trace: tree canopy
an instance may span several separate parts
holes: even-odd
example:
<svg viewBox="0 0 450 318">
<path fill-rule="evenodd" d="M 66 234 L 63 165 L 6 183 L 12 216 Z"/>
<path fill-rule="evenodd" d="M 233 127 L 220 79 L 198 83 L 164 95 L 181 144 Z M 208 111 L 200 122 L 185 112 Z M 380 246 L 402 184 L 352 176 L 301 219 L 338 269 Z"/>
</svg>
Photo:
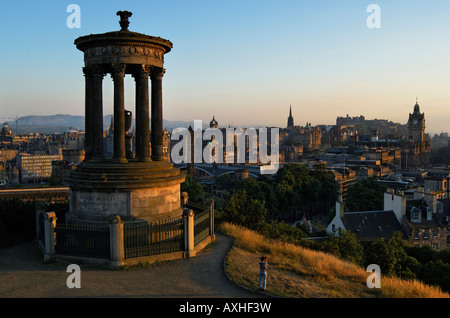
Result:
<svg viewBox="0 0 450 318">
<path fill-rule="evenodd" d="M 186 175 L 186 177 L 185 182 L 181 183 L 181 192 L 187 192 L 188 194 L 189 201 L 196 203 L 197 203 L 201 202 L 204 194 L 204 190 L 202 185 L 198 182 L 193 179 L 190 175 Z"/>
<path fill-rule="evenodd" d="M 345 203 L 347 211 L 357 212 L 364 211 L 373 211 L 382 210 L 384 206 L 384 194 L 387 188 L 383 185 L 378 182 L 376 177 L 371 177 L 361 181 L 358 181 L 352 185 L 348 187 Z"/>
</svg>

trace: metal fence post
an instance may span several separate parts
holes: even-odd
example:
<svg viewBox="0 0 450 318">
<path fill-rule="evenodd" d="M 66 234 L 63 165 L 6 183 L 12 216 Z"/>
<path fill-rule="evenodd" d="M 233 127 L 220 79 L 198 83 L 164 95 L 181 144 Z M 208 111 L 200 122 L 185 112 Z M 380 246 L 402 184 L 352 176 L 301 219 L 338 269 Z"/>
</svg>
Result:
<svg viewBox="0 0 450 318">
<path fill-rule="evenodd" d="M 118 269 L 124 265 L 124 239 L 123 226 L 123 222 L 118 214 L 114 219 L 112 224 L 110 224 L 110 243 L 111 259 L 110 266 L 114 269 Z"/>
<path fill-rule="evenodd" d="M 214 200 L 212 199 L 210 199 L 209 206 L 210 210 L 210 214 L 209 219 L 210 217 L 210 233 L 211 241 L 215 241 L 215 237 L 214 220 Z"/>
<path fill-rule="evenodd" d="M 184 209 L 183 214 L 184 228 L 185 250 L 186 257 L 194 257 L 196 254 L 194 244 L 194 214 L 193 210 L 189 209 Z"/>
</svg>

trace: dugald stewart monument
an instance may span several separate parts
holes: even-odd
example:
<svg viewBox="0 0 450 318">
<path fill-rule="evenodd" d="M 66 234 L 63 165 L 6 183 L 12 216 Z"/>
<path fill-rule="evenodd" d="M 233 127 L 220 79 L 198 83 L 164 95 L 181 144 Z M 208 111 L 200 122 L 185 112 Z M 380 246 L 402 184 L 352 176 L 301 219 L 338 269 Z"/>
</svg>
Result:
<svg viewBox="0 0 450 318">
<path fill-rule="evenodd" d="M 70 209 L 67 216 L 68 222 L 83 223 L 100 223 L 109 222 L 112 216 L 120 216 L 123 220 L 134 219 L 153 221 L 164 218 L 181 216 L 180 199 L 180 185 L 185 179 L 184 175 L 163 157 L 163 117 L 162 80 L 164 73 L 164 55 L 172 50 L 172 43 L 162 38 L 133 32 L 128 29 L 131 12 L 119 11 L 121 31 L 116 31 L 79 37 L 75 41 L 76 47 L 84 53 L 85 99 L 85 159 L 70 176 Z M 102 82 L 106 74 L 110 74 L 114 83 L 114 155 L 112 159 L 104 159 L 103 154 L 103 121 Z M 136 86 L 135 118 L 136 122 L 136 155 L 131 150 L 127 139 L 126 131 L 130 129 L 132 112 L 124 108 L 124 78 L 128 73 L 134 78 Z M 151 135 L 149 124 L 151 117 Z"/>
<path fill-rule="evenodd" d="M 117 31 L 80 37 L 75 40 L 76 47 L 84 53 L 85 99 L 85 158 L 69 175 L 69 209 L 63 220 L 58 221 L 55 212 L 37 211 L 37 240 L 46 260 L 59 259 L 103 265 L 113 268 L 144 262 L 192 257 L 214 239 L 214 200 L 209 200 L 205 205 L 189 202 L 187 193 L 181 193 L 180 184 L 185 181 L 185 175 L 163 156 L 163 125 L 162 80 L 164 72 L 164 55 L 172 50 L 172 43 L 165 39 L 129 31 L 129 19 L 133 13 L 126 11 L 119 11 L 121 31 Z M 114 154 L 112 158 L 105 158 L 103 146 L 103 117 L 102 84 L 106 74 L 111 74 L 114 85 Z M 124 107 L 124 78 L 128 73 L 136 82 L 135 129 L 136 144 L 133 148 L 128 133 L 131 127 L 133 111 Z"/>
</svg>

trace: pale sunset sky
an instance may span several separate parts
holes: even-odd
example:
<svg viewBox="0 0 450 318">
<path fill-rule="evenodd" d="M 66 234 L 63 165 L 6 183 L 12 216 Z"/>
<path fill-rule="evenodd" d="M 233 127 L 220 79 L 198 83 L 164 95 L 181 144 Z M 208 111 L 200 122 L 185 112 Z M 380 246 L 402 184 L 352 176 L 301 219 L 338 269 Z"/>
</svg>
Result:
<svg viewBox="0 0 450 318">
<path fill-rule="evenodd" d="M 0 121 L 17 116 L 65 114 L 84 115 L 84 97 L 83 54 L 74 46 L 74 40 L 80 36 L 119 30 L 117 10 L 132 11 L 129 30 L 169 39 L 175 47 L 165 57 L 166 74 L 163 79 L 164 119 L 189 121 L 198 120 L 209 122 L 214 115 L 220 125 L 247 126 L 264 125 L 286 127 L 290 104 L 296 125 L 335 124 L 336 116 L 364 116 L 368 119 L 386 119 L 405 124 L 417 98 L 425 116 L 428 133 L 450 132 L 450 1 L 362 0 L 323 0 L 313 1 L 291 0 L 235 0 L 95 1 L 79 0 L 11 1 L 1 0 L 0 63 Z M 65 11 L 70 4 L 77 4 L 81 10 L 81 28 L 69 28 L 65 22 L 71 13 Z M 104 114 L 112 114 L 112 81 L 110 76 L 104 78 Z M 371 14 L 366 9 L 372 3 L 380 7 L 381 28 L 368 28 L 366 21 Z M 134 112 L 134 82 L 129 74 L 126 78 L 126 108 Z"/>
</svg>

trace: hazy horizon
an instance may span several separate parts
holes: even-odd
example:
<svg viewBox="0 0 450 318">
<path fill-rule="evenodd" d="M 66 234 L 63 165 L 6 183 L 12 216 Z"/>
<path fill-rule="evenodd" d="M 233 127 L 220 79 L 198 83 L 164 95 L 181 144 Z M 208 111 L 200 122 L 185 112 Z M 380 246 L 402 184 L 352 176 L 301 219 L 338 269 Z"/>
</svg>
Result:
<svg viewBox="0 0 450 318">
<path fill-rule="evenodd" d="M 450 2 L 445 0 L 427 1 L 337 1 L 325 0 L 313 2 L 294 0 L 270 1 L 258 0 L 216 2 L 204 0 L 192 1 L 121 1 L 95 2 L 83 0 L 71 2 L 51 0 L 44 3 L 31 1 L 3 2 L 0 6 L 6 13 L 0 22 L 2 46 L 0 50 L 0 117 L 1 122 L 28 115 L 50 115 L 59 113 L 77 116 L 84 115 L 84 96 L 83 55 L 72 42 L 80 36 L 119 30 L 117 10 L 132 11 L 129 30 L 169 39 L 174 45 L 173 50 L 165 56 L 166 73 L 163 79 L 163 103 L 164 119 L 190 121 L 198 119 L 209 122 L 214 115 L 222 126 L 262 125 L 285 127 L 291 104 L 295 123 L 301 127 L 308 123 L 333 125 L 338 116 L 364 116 L 368 119 L 384 119 L 405 125 L 417 99 L 426 120 L 426 133 L 449 132 L 450 114 Z M 67 6 L 73 2 L 81 7 L 81 28 L 68 28 L 66 22 L 68 15 Z M 370 15 L 365 9 L 374 2 L 381 8 L 381 28 L 370 29 L 365 22 Z M 104 115 L 112 112 L 112 81 L 109 75 L 104 78 Z M 126 75 L 126 108 L 134 112 L 134 80 Z"/>
</svg>

